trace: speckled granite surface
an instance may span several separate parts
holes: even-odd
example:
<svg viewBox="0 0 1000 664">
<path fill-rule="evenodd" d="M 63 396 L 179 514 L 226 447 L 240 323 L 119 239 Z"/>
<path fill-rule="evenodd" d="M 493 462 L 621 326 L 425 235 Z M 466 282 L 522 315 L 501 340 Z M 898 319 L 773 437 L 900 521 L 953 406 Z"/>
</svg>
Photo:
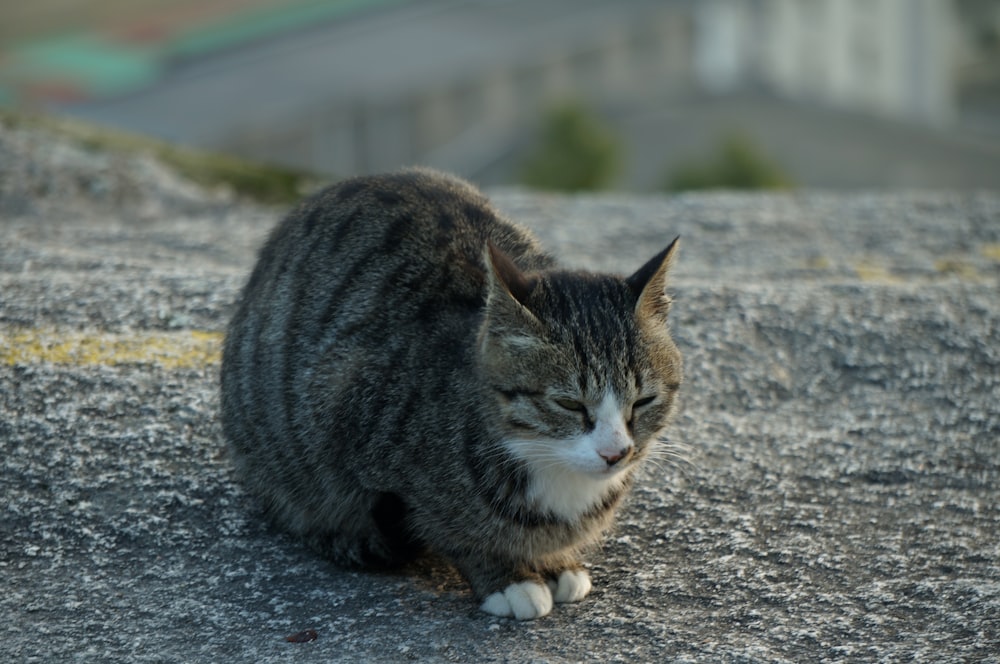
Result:
<svg viewBox="0 0 1000 664">
<path fill-rule="evenodd" d="M 1000 194 L 917 193 L 832 194 L 562 197 L 497 191 L 494 200 L 572 266 L 629 271 L 680 232 L 684 247 L 675 273 L 673 327 L 688 365 L 681 410 L 671 437 L 689 447 L 688 461 L 648 468 L 604 546 L 589 557 L 595 588 L 589 599 L 523 625 L 479 613 L 460 577 L 432 558 L 394 575 L 338 571 L 266 525 L 230 476 L 216 421 L 218 336 L 275 212 L 143 186 L 156 172 L 88 171 L 86 159 L 68 164 L 41 160 L 32 183 L 54 167 L 53 187 L 0 202 L 0 655 L 2 661 L 271 662 L 391 661 L 604 662 L 1000 661 Z M 102 185 L 75 189 L 58 180 L 72 166 Z M 289 644 L 284 637 L 310 628 L 318 639 Z"/>
</svg>

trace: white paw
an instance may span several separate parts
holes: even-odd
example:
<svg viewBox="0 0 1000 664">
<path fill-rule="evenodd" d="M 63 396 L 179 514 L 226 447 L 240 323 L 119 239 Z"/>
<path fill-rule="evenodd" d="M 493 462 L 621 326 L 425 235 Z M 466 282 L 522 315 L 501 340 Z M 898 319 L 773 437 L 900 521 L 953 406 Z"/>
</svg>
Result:
<svg viewBox="0 0 1000 664">
<path fill-rule="evenodd" d="M 525 581 L 508 585 L 504 590 L 493 593 L 486 598 L 480 607 L 482 611 L 498 616 L 505 617 L 512 616 L 519 620 L 533 619 L 547 615 L 553 607 L 553 595 L 547 586 L 531 581 Z"/>
<path fill-rule="evenodd" d="M 560 575 L 554 589 L 552 591 L 555 603 L 567 603 L 578 602 L 588 595 L 592 587 L 589 573 L 585 570 L 564 570 Z"/>
</svg>

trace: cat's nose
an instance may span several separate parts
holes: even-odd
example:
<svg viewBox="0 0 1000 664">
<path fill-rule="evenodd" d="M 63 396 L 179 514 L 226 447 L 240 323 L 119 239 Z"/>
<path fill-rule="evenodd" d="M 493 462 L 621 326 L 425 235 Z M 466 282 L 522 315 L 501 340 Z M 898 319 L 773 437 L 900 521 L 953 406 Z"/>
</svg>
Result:
<svg viewBox="0 0 1000 664">
<path fill-rule="evenodd" d="M 615 465 L 629 453 L 629 448 L 623 448 L 615 452 L 601 451 L 597 452 L 601 458 L 604 459 L 609 467 Z"/>
</svg>

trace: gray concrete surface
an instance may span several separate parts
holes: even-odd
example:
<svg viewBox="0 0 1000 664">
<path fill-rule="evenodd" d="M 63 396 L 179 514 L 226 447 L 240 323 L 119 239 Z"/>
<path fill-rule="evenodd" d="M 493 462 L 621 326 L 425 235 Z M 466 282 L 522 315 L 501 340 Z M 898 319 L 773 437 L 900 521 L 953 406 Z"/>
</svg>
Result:
<svg viewBox="0 0 1000 664">
<path fill-rule="evenodd" d="M 670 436 L 689 448 L 686 460 L 649 467 L 603 547 L 588 556 L 596 589 L 587 600 L 532 623 L 518 623 L 480 614 L 457 573 L 434 558 L 392 575 L 341 572 L 263 524 L 253 504 L 232 481 L 217 422 L 217 340 L 258 246 L 276 214 L 181 187 L 151 165 L 81 156 L 66 147 L 6 140 L 0 148 L 0 389 L 0 660 L 7 662 L 313 662 L 360 661 L 607 662 L 1000 661 L 1000 194 L 909 193 L 562 197 L 496 191 L 495 200 L 574 266 L 629 270 L 679 232 L 685 245 L 675 274 L 673 327 L 688 364 L 682 409 Z M 310 628 L 319 638 L 292 644 L 284 638 Z"/>
</svg>

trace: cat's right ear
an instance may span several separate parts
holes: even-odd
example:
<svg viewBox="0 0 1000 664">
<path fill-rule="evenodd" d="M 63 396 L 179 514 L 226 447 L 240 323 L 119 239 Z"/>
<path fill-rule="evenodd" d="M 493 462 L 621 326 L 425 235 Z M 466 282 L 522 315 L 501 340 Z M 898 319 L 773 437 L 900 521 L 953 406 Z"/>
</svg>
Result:
<svg viewBox="0 0 1000 664">
<path fill-rule="evenodd" d="M 487 241 L 486 260 L 488 271 L 487 277 L 490 283 L 490 295 L 506 294 L 526 309 L 528 308 L 528 299 L 535 286 L 535 280 L 524 274 L 508 256 L 491 241 Z"/>
</svg>

